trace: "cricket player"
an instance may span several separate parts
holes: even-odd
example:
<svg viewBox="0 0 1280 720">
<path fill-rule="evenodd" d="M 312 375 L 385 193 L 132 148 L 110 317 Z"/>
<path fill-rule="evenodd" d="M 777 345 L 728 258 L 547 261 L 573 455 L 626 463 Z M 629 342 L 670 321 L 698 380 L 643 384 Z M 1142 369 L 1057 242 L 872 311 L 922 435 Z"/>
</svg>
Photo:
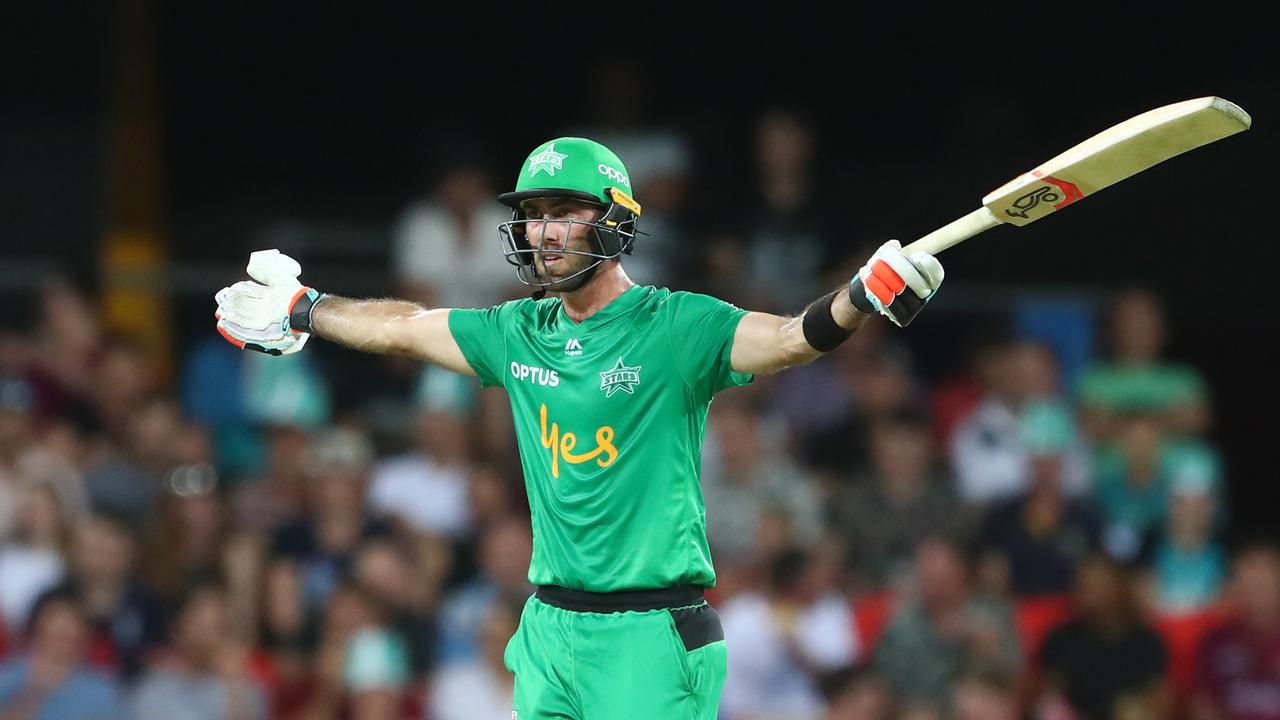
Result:
<svg viewBox="0 0 1280 720">
<path fill-rule="evenodd" d="M 754 374 L 777 372 L 838 348 L 871 314 L 883 314 L 900 327 L 908 324 L 932 297 L 943 279 L 943 268 L 931 254 L 904 256 L 897 240 L 883 244 L 846 286 L 815 300 L 796 318 L 746 311 L 713 297 L 632 283 L 622 261 L 634 248 L 641 205 L 632 197 L 628 172 L 614 152 L 586 138 L 561 137 L 536 147 L 521 167 L 514 191 L 499 196 L 514 216 L 498 228 L 505 256 L 535 295 L 484 309 L 430 309 L 395 299 L 348 299 L 300 285 L 298 263 L 274 250 L 253 253 L 247 270 L 251 278 L 217 292 L 217 330 L 238 347 L 274 354 L 298 352 L 312 334 L 367 352 L 405 354 L 504 388 L 510 400 L 531 512 L 534 544 L 528 579 L 536 588 L 506 649 L 505 662 L 515 677 L 514 720 L 714 719 L 726 671 L 726 649 L 718 617 L 703 595 L 715 582 L 700 486 L 700 456 L 709 404 L 718 391 L 751 383 Z"/>
</svg>

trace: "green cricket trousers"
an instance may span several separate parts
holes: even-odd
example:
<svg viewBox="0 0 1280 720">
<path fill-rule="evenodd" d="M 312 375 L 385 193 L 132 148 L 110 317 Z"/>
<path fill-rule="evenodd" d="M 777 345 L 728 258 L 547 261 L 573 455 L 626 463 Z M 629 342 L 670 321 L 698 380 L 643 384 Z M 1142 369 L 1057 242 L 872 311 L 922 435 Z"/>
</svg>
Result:
<svg viewBox="0 0 1280 720">
<path fill-rule="evenodd" d="M 505 664 L 515 676 L 513 720 L 715 720 L 726 671 L 727 652 L 719 616 L 704 599 L 701 588 L 689 586 L 657 590 L 593 593 L 541 585 L 525 604 L 517 631 L 506 646 Z"/>
</svg>

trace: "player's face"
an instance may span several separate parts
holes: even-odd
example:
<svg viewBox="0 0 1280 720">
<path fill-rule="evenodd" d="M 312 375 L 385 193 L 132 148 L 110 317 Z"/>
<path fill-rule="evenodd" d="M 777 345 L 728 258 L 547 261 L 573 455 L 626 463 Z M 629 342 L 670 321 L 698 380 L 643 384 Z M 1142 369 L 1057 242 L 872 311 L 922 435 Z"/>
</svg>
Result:
<svg viewBox="0 0 1280 720">
<path fill-rule="evenodd" d="M 531 222 L 525 224 L 526 238 L 532 247 L 536 271 L 538 276 L 554 282 L 547 289 L 554 291 L 569 291 L 581 286 L 587 279 L 585 275 L 569 280 L 563 286 L 557 281 L 575 276 L 598 259 L 585 254 L 594 252 L 589 236 L 591 229 L 588 224 L 599 220 L 603 212 L 600 208 L 586 203 L 566 199 L 548 198 L 528 200 L 521 204 L 526 216 Z"/>
</svg>

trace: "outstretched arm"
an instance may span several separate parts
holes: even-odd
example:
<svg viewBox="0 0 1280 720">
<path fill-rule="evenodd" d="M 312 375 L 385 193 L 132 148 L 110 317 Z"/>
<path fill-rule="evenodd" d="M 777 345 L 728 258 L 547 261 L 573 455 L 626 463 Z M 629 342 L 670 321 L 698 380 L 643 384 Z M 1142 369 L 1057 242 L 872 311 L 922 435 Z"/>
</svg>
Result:
<svg viewBox="0 0 1280 720">
<path fill-rule="evenodd" d="M 804 330 L 805 315 L 810 312 L 828 312 L 834 324 L 851 335 L 869 316 L 854 308 L 843 288 L 837 291 L 829 304 L 819 301 L 812 304 L 801 315 L 788 317 L 759 312 L 750 312 L 743 316 L 735 332 L 731 360 L 733 371 L 745 373 L 772 373 L 797 365 L 810 362 L 824 353 L 812 346 L 806 338 Z"/>
<path fill-rule="evenodd" d="M 880 247 L 849 284 L 813 302 L 797 317 L 787 317 L 755 312 L 749 313 L 742 318 L 735 332 L 731 360 L 733 371 L 747 373 L 769 373 L 808 362 L 840 345 L 872 314 L 883 314 L 901 328 L 906 326 L 932 297 L 943 280 L 944 273 L 941 264 L 931 255 L 920 252 L 906 258 L 898 241 L 891 240 Z"/>
<path fill-rule="evenodd" d="M 300 351 L 312 333 L 365 352 L 409 355 L 464 374 L 475 375 L 474 371 L 466 361 L 449 328 L 449 309 L 429 310 L 411 302 L 390 299 L 360 300 L 322 294 L 297 281 L 302 269 L 295 260 L 274 250 L 253 252 L 246 270 L 253 280 L 238 282 L 217 292 L 217 330 L 230 342 L 239 347 L 275 355 L 288 354 Z"/>
<path fill-rule="evenodd" d="M 474 376 L 475 372 L 466 361 L 449 328 L 448 317 L 451 310 L 446 308 L 428 309 L 411 302 L 392 299 L 353 299 L 326 294 L 312 309 L 310 326 L 314 334 L 352 348 L 370 353 L 408 355 L 460 373 Z"/>
</svg>

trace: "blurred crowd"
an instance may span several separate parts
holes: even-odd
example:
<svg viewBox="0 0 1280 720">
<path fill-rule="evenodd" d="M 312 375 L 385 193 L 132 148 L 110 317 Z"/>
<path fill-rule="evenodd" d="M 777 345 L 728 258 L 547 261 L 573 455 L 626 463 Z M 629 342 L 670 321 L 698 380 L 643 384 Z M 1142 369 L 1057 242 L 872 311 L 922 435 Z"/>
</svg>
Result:
<svg viewBox="0 0 1280 720">
<path fill-rule="evenodd" d="M 718 584 L 709 595 L 723 618 L 730 657 L 720 716 L 725 720 L 1145 720 L 1261 720 L 1280 717 L 1280 549 L 1263 538 L 1236 542 L 1229 536 L 1228 465 L 1214 446 L 1211 390 L 1196 369 L 1169 359 L 1162 299 L 1131 288 L 1108 298 L 1086 357 L 1010 321 L 973 326 L 962 365 L 926 377 L 919 358 L 884 321 L 868 323 L 847 345 L 819 361 L 720 395 L 713 404 L 703 457 L 703 490 Z M 503 393 L 402 358 L 361 357 L 319 342 L 288 358 L 239 352 L 209 330 L 182 347 L 176 371 L 101 323 L 100 299 L 71 281 L 54 277 L 45 284 L 32 323 L 0 336 L 0 720 L 73 718 L 463 720 L 510 717 L 512 682 L 501 657 L 529 592 L 530 526 L 509 412 Z M 736 222 L 711 233 L 689 219 L 694 147 L 679 134 L 617 126 L 587 130 L 627 161 L 649 234 L 623 263 L 636 281 L 712 293 L 748 309 L 793 313 L 849 275 L 875 245 L 851 249 L 813 177 L 820 140 L 800 115 L 777 110 L 758 119 L 752 172 Z M 486 306 L 524 293 L 499 253 L 494 227 L 508 216 L 493 199 L 505 184 L 472 157 L 441 161 L 436 181 L 395 220 L 387 292 L 435 306 Z"/>
</svg>

